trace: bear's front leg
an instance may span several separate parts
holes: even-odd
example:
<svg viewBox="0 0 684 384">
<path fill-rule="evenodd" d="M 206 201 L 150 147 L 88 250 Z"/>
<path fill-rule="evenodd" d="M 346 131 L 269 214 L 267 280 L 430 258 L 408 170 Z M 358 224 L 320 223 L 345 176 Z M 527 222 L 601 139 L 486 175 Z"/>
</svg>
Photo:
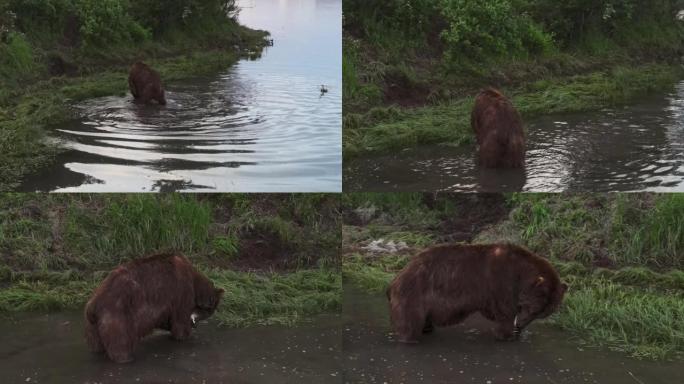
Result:
<svg viewBox="0 0 684 384">
<path fill-rule="evenodd" d="M 191 312 L 185 311 L 181 311 L 174 314 L 171 319 L 171 334 L 173 339 L 180 341 L 187 340 L 190 336 L 192 331 L 192 327 Z"/>
<path fill-rule="evenodd" d="M 517 339 L 519 335 L 516 331 L 515 325 L 513 319 L 504 319 L 506 320 L 497 321 L 497 325 L 494 331 L 495 336 L 497 340 L 502 341 L 512 341 Z"/>
</svg>

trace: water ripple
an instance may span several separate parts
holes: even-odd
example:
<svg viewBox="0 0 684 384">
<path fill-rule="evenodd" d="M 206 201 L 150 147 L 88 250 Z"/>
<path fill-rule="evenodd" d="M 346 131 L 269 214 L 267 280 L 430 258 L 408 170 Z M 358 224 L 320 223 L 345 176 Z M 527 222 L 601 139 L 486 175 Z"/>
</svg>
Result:
<svg viewBox="0 0 684 384">
<path fill-rule="evenodd" d="M 402 151 L 396 154 L 373 156 L 352 161 L 345 169 L 345 190 L 365 190 L 376 191 L 399 190 L 428 191 L 432 190 L 463 191 L 524 191 L 547 192 L 574 191 L 684 191 L 684 82 L 679 82 L 674 91 L 664 96 L 649 98 L 636 105 L 605 109 L 599 112 L 548 116 L 528 122 L 528 149 L 525 170 L 485 170 L 476 166 L 474 147 L 456 148 L 444 146 L 426 146 Z"/>
<path fill-rule="evenodd" d="M 244 60 L 216 76 L 167 84 L 167 106 L 148 106 L 135 103 L 130 96 L 97 98 L 75 106 L 79 118 L 54 127 L 54 135 L 68 151 L 58 156 L 56 165 L 29 178 L 21 189 L 52 191 L 213 191 L 294 192 L 321 191 L 336 192 L 341 190 L 341 0 L 324 2 L 304 1 L 294 5 L 279 5 L 280 12 L 263 12 L 275 3 L 261 0 L 255 9 L 244 9 L 240 16 L 247 25 L 272 31 L 276 44 L 268 49 L 259 61 Z M 320 84 L 326 84 L 330 92 L 322 96 L 319 91 Z M 320 50 L 318 37 L 325 39 L 329 47 Z"/>
</svg>

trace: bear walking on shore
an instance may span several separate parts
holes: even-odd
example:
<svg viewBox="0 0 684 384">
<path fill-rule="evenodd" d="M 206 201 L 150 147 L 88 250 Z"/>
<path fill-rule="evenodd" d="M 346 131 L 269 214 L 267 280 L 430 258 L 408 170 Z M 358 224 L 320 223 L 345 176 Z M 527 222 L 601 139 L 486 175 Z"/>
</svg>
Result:
<svg viewBox="0 0 684 384">
<path fill-rule="evenodd" d="M 166 103 L 165 95 L 160 76 L 157 72 L 147 65 L 142 62 L 136 62 L 130 69 L 128 81 L 130 91 L 136 100 L 139 100 L 144 103 L 149 103 L 153 100 L 157 101 L 160 105 L 165 105 Z"/>
<path fill-rule="evenodd" d="M 525 139 L 522 121 L 519 114 L 509 99 L 500 92 L 491 87 L 480 92 L 476 98 L 475 103 L 471 116 L 471 125 L 476 135 L 479 153 L 479 162 L 481 166 L 488 168 L 523 168 L 525 160 Z"/>
<path fill-rule="evenodd" d="M 121 363 L 132 361 L 134 351 L 140 339 L 149 334 L 156 328 L 170 331 L 173 338 L 177 340 L 184 340 L 188 338 L 196 322 L 212 315 L 216 308 L 224 291 L 214 287 L 211 281 L 194 269 L 185 257 L 175 254 L 159 254 L 129 262 L 113 270 L 93 293 L 85 308 L 85 330 L 88 346 L 94 352 L 105 352 L 111 360 Z"/>
<path fill-rule="evenodd" d="M 558 274 L 548 261 L 519 246 L 508 244 L 475 245 L 446 244 L 431 247 L 417 255 L 392 281 L 387 291 L 390 307 L 391 322 L 399 341 L 407 343 L 417 343 L 421 333 L 431 332 L 434 326 L 448 326 L 460 323 L 472 313 L 479 312 L 486 318 L 498 324 L 494 332 L 499 340 L 513 340 L 534 319 L 547 317 L 559 307 L 568 286 L 560 280 Z"/>
</svg>

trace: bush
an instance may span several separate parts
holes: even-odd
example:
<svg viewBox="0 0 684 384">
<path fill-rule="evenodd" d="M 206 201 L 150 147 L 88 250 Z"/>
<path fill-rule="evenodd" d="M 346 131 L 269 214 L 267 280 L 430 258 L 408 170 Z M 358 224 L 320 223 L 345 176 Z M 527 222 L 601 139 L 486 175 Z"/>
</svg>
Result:
<svg viewBox="0 0 684 384">
<path fill-rule="evenodd" d="M 528 16 L 518 14 L 520 9 L 514 6 L 511 0 L 492 0 L 484 2 L 476 0 L 441 0 L 442 8 L 442 13 L 449 25 L 448 29 L 442 32 L 442 36 L 449 45 L 446 58 L 456 59 L 460 56 L 464 56 L 470 59 L 480 59 L 488 57 L 498 57 L 511 54 L 516 55 L 539 54 L 548 51 L 552 44 L 552 39 Z"/>
<path fill-rule="evenodd" d="M 140 42 L 150 37 L 150 32 L 137 23 L 132 18 L 127 12 L 127 2 L 119 0 L 78 0 L 78 12 L 82 23 L 80 30 L 85 48 L 101 47 L 133 42 Z"/>
<path fill-rule="evenodd" d="M 23 75 L 30 72 L 34 67 L 34 57 L 32 47 L 23 35 L 12 31 L 8 36 L 6 44 L 0 43 L 0 74 L 3 78 L 10 77 L 17 77 L 17 75 Z"/>
</svg>

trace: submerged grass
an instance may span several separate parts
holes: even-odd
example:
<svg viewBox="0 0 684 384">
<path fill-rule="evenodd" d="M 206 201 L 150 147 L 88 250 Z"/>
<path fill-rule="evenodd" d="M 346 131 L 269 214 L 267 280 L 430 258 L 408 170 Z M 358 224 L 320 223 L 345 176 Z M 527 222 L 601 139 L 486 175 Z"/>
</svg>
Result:
<svg viewBox="0 0 684 384">
<path fill-rule="evenodd" d="M 458 146 L 474 143 L 474 137 L 470 127 L 470 114 L 474 100 L 471 96 L 446 101 L 441 101 L 437 104 L 415 109 L 399 109 L 395 107 L 376 107 L 365 113 L 346 113 L 344 120 L 344 152 L 346 157 L 352 157 L 366 153 L 393 150 L 424 144 L 440 144 Z M 595 110 L 613 105 L 624 104 L 645 93 L 670 88 L 675 81 L 684 75 L 681 66 L 650 64 L 636 67 L 618 67 L 607 71 L 569 77 L 551 78 L 536 81 L 517 88 L 506 90 L 519 112 L 526 118 L 547 114 Z"/>
</svg>

